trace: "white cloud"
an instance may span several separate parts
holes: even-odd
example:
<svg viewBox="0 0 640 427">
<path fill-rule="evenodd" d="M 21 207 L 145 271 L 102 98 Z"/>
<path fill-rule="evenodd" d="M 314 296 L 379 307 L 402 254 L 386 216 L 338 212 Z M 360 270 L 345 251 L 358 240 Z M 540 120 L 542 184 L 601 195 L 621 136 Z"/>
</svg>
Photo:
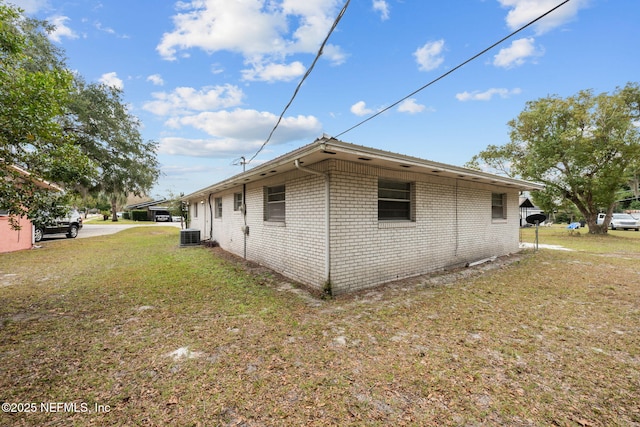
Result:
<svg viewBox="0 0 640 427">
<path fill-rule="evenodd" d="M 275 54 L 279 55 L 298 52 L 315 52 L 331 25 L 337 10 L 337 0 L 325 1 L 320 0 L 271 2 L 266 7 L 263 1 L 257 1 L 199 0 L 188 3 L 183 1 L 179 5 L 182 12 L 173 16 L 174 30 L 164 34 L 156 50 L 166 59 L 174 59 L 177 51 L 195 48 L 202 49 L 210 53 L 221 50 L 228 50 L 241 53 L 248 58 L 254 55 Z M 288 25 L 295 21 L 298 26 L 291 31 Z"/>
<path fill-rule="evenodd" d="M 278 117 L 272 113 L 253 110 L 236 109 L 232 111 L 204 112 L 194 115 L 172 118 L 167 122 L 167 126 L 177 129 L 185 127 L 191 127 L 207 133 L 212 138 L 198 139 L 192 139 L 181 137 L 167 137 L 161 139 L 159 149 L 160 153 L 201 157 L 227 157 L 244 154 L 255 150 L 260 146 L 275 124 Z M 275 144 L 296 140 L 312 138 L 320 133 L 322 124 L 313 116 L 283 117 L 270 143 Z"/>
<path fill-rule="evenodd" d="M 55 15 L 57 16 L 52 16 L 47 19 L 49 23 L 55 26 L 55 29 L 50 33 L 48 37 L 53 41 L 59 43 L 61 42 L 62 38 L 76 39 L 78 36 L 72 29 L 65 25 L 69 18 L 65 16 Z"/>
<path fill-rule="evenodd" d="M 228 50 L 242 53 L 248 56 L 269 52 L 278 47 L 283 48 L 285 44 L 278 34 L 278 29 L 286 30 L 286 21 L 278 15 L 263 12 L 261 2 L 256 1 L 238 2 L 230 2 L 223 0 L 207 0 L 179 3 L 180 9 L 185 12 L 176 14 L 173 18 L 174 28 L 172 32 L 164 33 L 157 49 L 161 56 L 166 59 L 175 59 L 177 51 L 199 48 L 210 53 L 221 50 Z"/>
<path fill-rule="evenodd" d="M 323 57 L 327 58 L 331 61 L 331 65 L 340 65 L 344 63 L 349 55 L 344 52 L 339 46 L 328 43 L 323 50 Z"/>
<path fill-rule="evenodd" d="M 513 95 L 517 95 L 521 93 L 521 88 L 515 88 L 511 90 L 504 88 L 492 88 L 482 92 L 477 91 L 471 92 L 464 92 L 456 94 L 456 98 L 460 101 L 464 102 L 467 101 L 488 101 L 492 99 L 495 95 L 499 96 L 504 99 L 508 98 Z"/>
<path fill-rule="evenodd" d="M 215 75 L 218 74 L 220 74 L 224 72 L 224 67 L 219 63 L 215 63 L 211 65 L 211 73 Z"/>
<path fill-rule="evenodd" d="M 128 35 L 124 34 L 119 34 L 112 28 L 103 26 L 101 22 L 98 21 L 94 23 L 94 27 L 98 30 L 105 33 L 116 36 L 116 37 L 124 39 L 128 39 L 130 38 Z"/>
<path fill-rule="evenodd" d="M 543 50 L 536 49 L 534 38 L 524 38 L 513 41 L 509 47 L 501 49 L 494 57 L 493 64 L 498 67 L 509 68 L 522 65 L 527 58 L 540 56 L 543 54 Z"/>
<path fill-rule="evenodd" d="M 298 61 L 288 64 L 278 64 L 274 63 L 263 65 L 265 64 L 254 64 L 253 68 L 251 69 L 242 70 L 243 79 L 249 81 L 265 81 L 269 82 L 282 81 L 290 81 L 304 74 L 306 69 L 302 63 Z"/>
<path fill-rule="evenodd" d="M 143 109 L 161 116 L 188 114 L 194 111 L 202 111 L 233 107 L 240 105 L 244 96 L 243 91 L 236 86 L 228 84 L 223 86 L 204 87 L 199 90 L 189 87 L 179 87 L 170 92 L 157 92 L 152 94 L 154 100 L 147 102 L 143 105 Z"/>
<path fill-rule="evenodd" d="M 42 10 L 50 8 L 50 4 L 49 0 L 20 0 L 18 5 L 22 9 L 24 10 L 26 14 L 34 14 Z M 8 1 L 14 4 L 18 3 L 17 1 Z"/>
<path fill-rule="evenodd" d="M 164 33 L 156 49 L 164 59 L 174 60 L 179 56 L 186 56 L 189 49 L 201 49 L 211 54 L 222 50 L 240 53 L 248 64 L 262 64 L 263 68 L 248 71 L 249 80 L 262 78 L 273 79 L 279 75 L 277 68 L 282 66 L 289 55 L 300 53 L 315 54 L 330 28 L 341 5 L 338 0 L 284 0 L 267 2 L 260 0 L 234 1 L 222 0 L 194 0 L 190 2 L 182 1 L 177 4 L 178 13 L 172 17 L 174 26 L 172 31 Z M 322 57 L 337 65 L 345 61 L 346 56 L 338 46 L 327 44 Z M 287 69 L 279 69 L 281 75 L 289 79 L 292 72 L 298 72 L 290 63 Z M 273 68 L 268 64 L 278 64 Z"/>
<path fill-rule="evenodd" d="M 440 40 L 429 42 L 416 50 L 413 55 L 414 55 L 421 71 L 430 71 L 435 69 L 443 63 L 444 59 L 441 55 L 444 49 L 445 41 L 441 38 Z"/>
<path fill-rule="evenodd" d="M 118 89 L 123 89 L 124 85 L 122 80 L 121 79 L 117 77 L 117 73 L 115 72 L 109 72 L 111 73 L 106 73 L 101 76 L 99 80 L 99 82 L 104 84 L 108 86 L 114 87 Z"/>
<path fill-rule="evenodd" d="M 382 21 L 389 19 L 389 6 L 386 0 L 373 0 L 373 10 L 379 13 Z"/>
<path fill-rule="evenodd" d="M 195 173 L 210 172 L 211 168 L 210 166 L 202 165 L 190 165 L 186 166 L 176 165 L 162 165 L 161 169 L 164 175 L 171 176 L 182 176 L 191 174 Z M 170 141 L 165 141 L 169 147 L 176 145 L 180 146 L 180 138 L 165 138 Z M 182 139 L 184 141 L 188 144 L 190 140 Z"/>
<path fill-rule="evenodd" d="M 373 113 L 373 110 L 366 108 L 366 103 L 363 101 L 359 101 L 351 106 L 350 111 L 354 114 L 358 116 L 364 116 Z"/>
<path fill-rule="evenodd" d="M 109 27 L 104 27 L 100 22 L 96 22 L 94 25 L 96 29 L 97 29 L 108 34 L 116 34 L 115 30 Z"/>
<path fill-rule="evenodd" d="M 164 85 L 164 81 L 161 76 L 160 74 L 152 74 L 154 75 L 149 75 L 146 80 L 149 81 L 155 85 L 159 86 L 163 86 Z"/>
<path fill-rule="evenodd" d="M 510 9 L 506 18 L 506 22 L 510 29 L 514 30 L 533 20 L 559 4 L 560 0 L 498 0 L 503 7 Z M 565 4 L 535 24 L 536 31 L 539 35 L 562 25 L 574 19 L 580 9 L 586 7 L 589 0 L 574 0 Z"/>
<path fill-rule="evenodd" d="M 227 138 L 225 139 L 193 139 L 181 137 L 166 137 L 160 139 L 159 143 L 158 152 L 162 154 L 186 156 L 191 157 L 225 158 L 238 156 L 250 151 L 257 150 L 261 144 L 254 141 L 250 143 L 243 143 L 236 139 Z"/>
<path fill-rule="evenodd" d="M 415 99 L 411 98 L 402 102 L 398 107 L 398 111 L 404 113 L 415 114 L 424 111 L 426 107 L 423 105 L 417 103 Z"/>
<path fill-rule="evenodd" d="M 277 121 L 278 116 L 269 112 L 262 112 L 250 109 L 236 109 L 231 111 L 224 110 L 215 112 L 202 112 L 198 114 L 171 119 L 167 123 L 168 127 L 180 128 L 186 125 L 202 131 L 212 136 L 218 137 L 235 138 L 242 140 L 264 140 Z M 319 122 L 314 116 L 299 116 L 295 117 L 283 117 L 271 142 L 275 143 L 317 135 L 322 130 Z"/>
</svg>

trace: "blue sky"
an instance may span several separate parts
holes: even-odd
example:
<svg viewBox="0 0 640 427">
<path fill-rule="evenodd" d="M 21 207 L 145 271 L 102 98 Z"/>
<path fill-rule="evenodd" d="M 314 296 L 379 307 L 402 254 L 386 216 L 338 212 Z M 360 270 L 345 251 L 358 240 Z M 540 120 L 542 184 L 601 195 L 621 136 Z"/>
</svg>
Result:
<svg viewBox="0 0 640 427">
<path fill-rule="evenodd" d="M 57 25 L 50 38 L 66 52 L 68 66 L 89 81 L 99 81 L 122 88 L 131 112 L 143 122 L 143 139 L 158 141 L 163 175 L 150 196 L 164 196 L 169 192 L 186 194 L 236 174 L 243 170 L 236 162 L 242 155 L 250 159 L 263 144 L 346 0 L 199 0 L 191 1 L 127 0 L 14 0 L 29 15 Z M 521 113 L 527 101 L 550 95 L 569 96 L 585 88 L 607 93 L 631 81 L 640 81 L 640 0 L 571 0 L 556 12 L 397 106 L 339 137 L 344 141 L 460 166 L 489 145 L 509 142 L 507 122 Z M 246 167 L 254 166 L 309 143 L 324 134 L 335 136 L 433 80 L 563 1 L 559 0 L 352 0 L 314 69 L 305 82 L 268 146 Z"/>
</svg>

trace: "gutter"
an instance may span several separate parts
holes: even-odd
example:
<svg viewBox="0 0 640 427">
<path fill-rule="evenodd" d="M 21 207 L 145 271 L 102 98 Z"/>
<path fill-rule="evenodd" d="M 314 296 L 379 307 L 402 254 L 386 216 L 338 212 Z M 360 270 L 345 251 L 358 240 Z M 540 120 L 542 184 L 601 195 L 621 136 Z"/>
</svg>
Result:
<svg viewBox="0 0 640 427">
<path fill-rule="evenodd" d="M 330 177 L 329 173 L 321 172 L 301 166 L 299 159 L 295 159 L 294 164 L 297 169 L 303 172 L 324 177 L 325 185 L 325 285 L 324 283 L 325 291 L 331 294 L 331 259 L 330 236 Z"/>
</svg>

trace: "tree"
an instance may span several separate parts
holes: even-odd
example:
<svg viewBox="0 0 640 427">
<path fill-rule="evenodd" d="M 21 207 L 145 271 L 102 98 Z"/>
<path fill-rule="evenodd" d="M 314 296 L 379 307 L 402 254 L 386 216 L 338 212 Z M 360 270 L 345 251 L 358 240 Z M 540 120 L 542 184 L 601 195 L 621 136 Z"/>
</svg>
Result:
<svg viewBox="0 0 640 427">
<path fill-rule="evenodd" d="M 13 165 L 26 169 L 35 177 L 59 184 L 67 190 L 65 197 L 74 192 L 84 194 L 108 193 L 112 205 L 113 219 L 117 221 L 116 206 L 118 198 L 129 193 L 141 194 L 147 192 L 159 177 L 155 141 L 144 142 L 139 133 L 140 122 L 129 112 L 122 99 L 122 92 L 118 89 L 97 84 L 86 84 L 80 76 L 74 76 L 66 67 L 63 52 L 51 43 L 46 35 L 55 28 L 45 22 L 23 17 L 20 9 L 4 5 L 0 0 L 0 209 L 9 211 L 10 217 L 25 216 L 35 219 L 64 203 L 59 196 L 41 188 L 32 180 L 25 180 L 24 175 L 17 172 Z"/>
<path fill-rule="evenodd" d="M 159 176 L 159 165 L 156 158 L 157 143 L 153 141 L 144 142 L 139 132 L 140 124 L 139 120 L 130 114 L 122 99 L 122 91 L 114 87 L 110 87 L 103 84 L 86 84 L 81 78 L 76 78 L 76 89 L 68 105 L 68 113 L 64 119 L 64 129 L 86 155 L 97 165 L 99 176 L 87 189 L 92 194 L 103 193 L 108 195 L 111 205 L 112 220 L 117 221 L 117 204 L 119 199 L 131 193 L 140 196 L 149 191 Z"/>
<path fill-rule="evenodd" d="M 524 111 L 515 119 L 509 122 L 511 141 L 503 146 L 491 146 L 474 157 L 467 165 L 478 168 L 482 164 L 504 173 L 545 184 L 543 200 L 570 200 L 584 217 L 591 234 L 606 233 L 616 201 L 616 193 L 628 180 L 630 170 L 640 159 L 640 134 L 638 123 L 640 116 L 640 87 L 634 83 L 629 83 L 623 88 L 618 88 L 611 94 L 594 95 L 592 91 L 585 90 L 565 99 L 555 96 L 551 96 L 528 102 Z M 598 213 L 603 211 L 607 213 L 604 224 L 600 225 L 596 223 Z"/>
<path fill-rule="evenodd" d="M 169 211 L 172 216 L 179 216 L 180 218 L 182 228 L 186 228 L 188 216 L 187 217 L 188 209 L 184 202 L 181 200 L 185 193 L 181 193 L 177 195 L 168 190 L 166 198 L 168 201 L 168 205 Z"/>
<path fill-rule="evenodd" d="M 21 10 L 0 3 L 0 209 L 8 210 L 13 227 L 17 228 L 16 217 L 25 216 L 31 219 L 36 219 L 57 204 L 59 196 L 36 184 L 37 179 L 60 183 L 74 182 L 91 174 L 91 163 L 65 135 L 60 126 L 58 119 L 63 112 L 72 88 L 72 75 L 62 65 L 64 61 L 59 57 L 56 49 L 47 44 L 46 32 L 52 29 L 43 22 L 22 18 Z M 13 166 L 28 170 L 33 178 L 28 179 Z"/>
</svg>

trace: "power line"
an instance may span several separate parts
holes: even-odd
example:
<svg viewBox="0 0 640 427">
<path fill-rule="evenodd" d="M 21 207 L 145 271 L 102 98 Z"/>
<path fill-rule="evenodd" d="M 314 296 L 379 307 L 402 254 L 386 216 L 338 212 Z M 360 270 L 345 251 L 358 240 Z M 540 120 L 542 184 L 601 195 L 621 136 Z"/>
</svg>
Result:
<svg viewBox="0 0 640 427">
<path fill-rule="evenodd" d="M 347 0 L 342 9 L 334 21 L 327 35 L 321 45 L 312 63 L 298 84 L 291 98 L 282 111 L 275 125 L 271 131 L 268 137 L 257 151 L 248 161 L 244 162 L 245 165 L 250 163 L 264 148 L 268 144 L 286 112 L 295 98 L 303 83 L 310 74 L 323 52 L 325 46 L 333 31 L 334 31 L 342 17 L 345 13 L 351 0 Z"/>
<path fill-rule="evenodd" d="M 336 138 L 360 126 L 394 107 L 428 87 L 449 75 L 470 62 L 476 59 L 513 36 L 542 19 L 571 0 L 566 0 L 564 1 L 540 16 L 514 31 L 500 40 L 460 64 L 433 80 L 399 100 L 374 114 L 346 130 L 334 136 L 337 137 Z"/>
</svg>

